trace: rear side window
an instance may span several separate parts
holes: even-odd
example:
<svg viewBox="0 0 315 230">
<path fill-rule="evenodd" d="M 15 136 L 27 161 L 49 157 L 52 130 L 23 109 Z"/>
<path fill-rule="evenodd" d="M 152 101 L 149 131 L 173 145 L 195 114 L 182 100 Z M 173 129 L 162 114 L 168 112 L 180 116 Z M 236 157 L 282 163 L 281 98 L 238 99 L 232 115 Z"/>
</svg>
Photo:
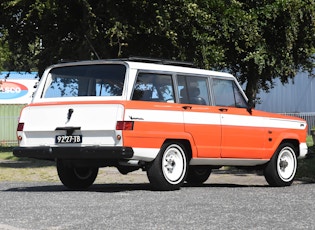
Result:
<svg viewBox="0 0 315 230">
<path fill-rule="evenodd" d="M 192 76 L 184 76 L 178 75 L 180 76 L 177 76 L 178 85 L 179 99 L 180 103 L 187 104 L 191 104 L 208 105 L 210 104 L 209 97 L 208 82 L 208 78 L 206 77 Z"/>
<path fill-rule="evenodd" d="M 51 70 L 47 79 L 46 86 L 47 84 L 46 90 L 43 95 L 44 98 L 70 97 L 87 96 L 121 96 L 124 84 L 126 69 L 125 65 L 115 64 L 108 64 L 106 65 L 90 65 L 74 66 L 70 66 L 55 68 Z"/>
<path fill-rule="evenodd" d="M 133 93 L 132 100 L 150 101 L 167 102 L 174 102 L 174 93 L 172 80 L 172 76 L 170 75 L 165 74 L 147 73 L 139 73 L 136 82 Z"/>
<path fill-rule="evenodd" d="M 247 107 L 247 103 L 240 91 L 235 82 L 231 80 L 222 79 L 218 79 L 214 78 L 213 81 L 213 89 L 215 101 L 215 105 L 220 106 L 227 106 L 232 107 L 245 108 Z"/>
</svg>

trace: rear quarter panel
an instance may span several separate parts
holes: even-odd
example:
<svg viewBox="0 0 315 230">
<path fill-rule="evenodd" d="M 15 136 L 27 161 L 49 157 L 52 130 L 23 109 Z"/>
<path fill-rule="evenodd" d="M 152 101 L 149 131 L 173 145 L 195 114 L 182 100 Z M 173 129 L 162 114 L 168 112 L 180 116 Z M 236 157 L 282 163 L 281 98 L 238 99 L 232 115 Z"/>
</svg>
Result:
<svg viewBox="0 0 315 230">
<path fill-rule="evenodd" d="M 185 133 L 183 119 L 183 110 L 182 105 L 173 103 L 165 103 L 157 102 L 159 103 L 139 101 L 129 101 L 124 103 L 125 109 L 124 120 L 129 121 L 134 121 L 134 126 L 133 130 L 127 131 L 129 130 L 123 131 L 124 146 L 132 146 L 136 148 L 153 148 L 160 149 L 166 139 L 182 139 L 189 140 L 192 145 L 193 151 L 194 153 L 194 143 L 192 137 L 187 133 Z"/>
</svg>

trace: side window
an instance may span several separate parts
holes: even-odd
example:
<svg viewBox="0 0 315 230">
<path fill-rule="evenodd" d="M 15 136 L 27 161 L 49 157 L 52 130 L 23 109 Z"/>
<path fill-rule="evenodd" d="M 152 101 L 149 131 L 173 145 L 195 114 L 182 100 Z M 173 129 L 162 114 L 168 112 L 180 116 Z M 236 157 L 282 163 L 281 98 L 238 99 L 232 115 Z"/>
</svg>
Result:
<svg viewBox="0 0 315 230">
<path fill-rule="evenodd" d="M 248 106 L 247 102 L 244 97 L 240 91 L 240 90 L 236 85 L 234 81 L 233 84 L 234 82 L 233 86 L 235 87 L 233 87 L 235 99 L 235 106 L 239 108 L 247 108 Z"/>
<path fill-rule="evenodd" d="M 167 102 L 174 102 L 174 93 L 172 80 L 172 76 L 170 75 L 150 73 L 139 73 L 137 77 L 137 79 L 133 93 L 132 100 L 152 101 Z"/>
<path fill-rule="evenodd" d="M 180 103 L 187 104 L 193 104 L 208 105 L 210 104 L 209 97 L 208 82 L 207 77 L 187 76 L 179 75 L 178 77 L 177 75 L 178 87 L 179 97 Z"/>
<path fill-rule="evenodd" d="M 213 89 L 215 101 L 215 105 L 220 106 L 225 106 L 242 108 L 246 108 L 248 106 L 247 105 L 246 101 L 236 85 L 234 81 L 230 80 L 222 79 L 218 79 L 214 78 L 213 81 Z"/>
</svg>

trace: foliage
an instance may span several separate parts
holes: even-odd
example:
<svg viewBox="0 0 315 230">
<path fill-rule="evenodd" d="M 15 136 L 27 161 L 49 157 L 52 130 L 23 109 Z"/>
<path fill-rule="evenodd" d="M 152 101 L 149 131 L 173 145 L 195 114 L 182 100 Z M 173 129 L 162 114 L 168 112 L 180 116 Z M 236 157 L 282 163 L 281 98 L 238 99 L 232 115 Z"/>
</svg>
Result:
<svg viewBox="0 0 315 230">
<path fill-rule="evenodd" d="M 222 24 L 223 31 L 220 43 L 225 49 L 225 64 L 239 79 L 243 83 L 247 81 L 246 93 L 250 99 L 254 99 L 259 88 L 267 90 L 273 86 L 273 79 L 279 76 L 283 84 L 287 82 L 289 78 L 293 78 L 298 70 L 306 70 L 311 72 L 313 65 L 314 44 L 315 40 L 314 26 L 315 6 L 313 0 L 289 0 L 285 1 L 281 0 L 271 1 L 231 1 L 231 5 L 225 13 L 229 14 L 226 18 L 228 22 Z"/>
<path fill-rule="evenodd" d="M 309 182 L 315 182 L 315 146 L 313 145 L 313 141 L 311 136 L 308 136 L 307 138 L 308 152 L 307 157 L 304 159 L 302 159 L 298 160 L 298 166 L 297 170 L 296 179 L 303 180 Z"/>
<path fill-rule="evenodd" d="M 297 170 L 296 179 L 302 180 L 308 182 L 315 182 L 315 157 L 314 146 L 313 146 L 309 148 L 309 154 L 308 152 L 309 157 L 298 161 L 298 166 Z"/>
<path fill-rule="evenodd" d="M 4 35 L 0 33 L 0 71 L 6 70 L 9 64 L 8 65 L 9 56 L 10 58 L 10 53 L 8 45 L 8 42 L 5 41 L 3 37 L 4 37 Z M 5 33 L 5 31 L 2 32 Z"/>
<path fill-rule="evenodd" d="M 250 99 L 254 99 L 259 89 L 267 90 L 273 86 L 273 79 L 279 76 L 284 84 L 288 79 L 293 77 L 298 70 L 311 70 L 313 61 L 315 28 L 314 20 L 315 12 L 314 0 L 265 0 L 261 1 L 247 0 L 174 0 L 157 1 L 137 0 L 124 1 L 80 0 L 67 1 L 45 0 L 9 0 L 0 3 L 0 29 L 13 55 L 9 56 L 9 68 L 17 70 L 29 70 L 36 67 L 41 74 L 46 66 L 57 62 L 62 59 L 71 60 L 126 57 L 131 56 L 144 56 L 187 61 L 193 61 L 198 67 L 226 70 L 235 74 L 241 83 L 247 82 L 246 92 Z"/>
</svg>

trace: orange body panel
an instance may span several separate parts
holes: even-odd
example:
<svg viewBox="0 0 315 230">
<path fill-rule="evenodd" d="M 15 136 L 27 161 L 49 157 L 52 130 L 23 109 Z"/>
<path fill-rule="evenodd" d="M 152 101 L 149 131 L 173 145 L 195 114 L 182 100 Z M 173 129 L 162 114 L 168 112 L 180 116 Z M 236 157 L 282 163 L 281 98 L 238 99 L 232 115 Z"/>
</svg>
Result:
<svg viewBox="0 0 315 230">
<path fill-rule="evenodd" d="M 124 143 L 125 146 L 130 146 L 138 148 L 160 148 L 165 140 L 166 139 L 186 139 L 190 137 L 184 133 L 184 125 L 179 123 L 178 124 L 174 124 L 155 122 L 150 122 L 134 121 L 134 129 L 130 131 L 129 130 L 123 131 Z"/>
</svg>

